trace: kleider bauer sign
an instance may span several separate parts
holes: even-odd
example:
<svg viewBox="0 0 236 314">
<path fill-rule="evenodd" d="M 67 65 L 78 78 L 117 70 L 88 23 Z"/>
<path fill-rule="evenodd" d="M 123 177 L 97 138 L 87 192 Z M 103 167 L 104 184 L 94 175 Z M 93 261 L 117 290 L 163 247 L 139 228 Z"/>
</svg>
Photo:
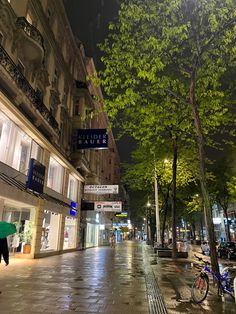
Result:
<svg viewBox="0 0 236 314">
<path fill-rule="evenodd" d="M 87 149 L 91 148 L 96 149 L 103 149 L 108 148 L 108 135 L 106 129 L 78 129 L 77 132 L 77 149 Z"/>
<path fill-rule="evenodd" d="M 117 185 L 85 185 L 84 188 L 84 193 L 91 194 L 118 194 L 119 190 L 119 186 Z"/>
<path fill-rule="evenodd" d="M 45 166 L 43 165 L 35 159 L 31 158 L 29 163 L 29 167 L 27 180 L 26 185 L 27 188 L 41 194 L 43 193 L 44 182 L 45 176 Z"/>
<path fill-rule="evenodd" d="M 121 212 L 122 210 L 122 203 L 121 201 L 113 202 L 105 201 L 103 202 L 95 202 L 94 205 L 94 209 L 95 211 L 106 212 Z"/>
</svg>

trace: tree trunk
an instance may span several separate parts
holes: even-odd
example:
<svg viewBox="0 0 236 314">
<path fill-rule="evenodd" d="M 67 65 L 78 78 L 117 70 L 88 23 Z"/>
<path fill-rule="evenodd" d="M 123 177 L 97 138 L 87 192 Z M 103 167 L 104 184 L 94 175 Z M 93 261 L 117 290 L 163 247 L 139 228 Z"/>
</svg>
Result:
<svg viewBox="0 0 236 314">
<path fill-rule="evenodd" d="M 167 194 L 165 196 L 164 214 L 163 221 L 161 236 L 161 239 L 162 247 L 164 247 L 164 240 L 165 230 L 167 215 L 168 211 L 168 207 L 169 193 L 169 188 L 168 186 Z"/>
<path fill-rule="evenodd" d="M 224 214 L 224 216 L 226 220 L 226 227 L 225 225 L 226 233 L 227 241 L 231 241 L 230 228 L 228 219 L 228 215 L 227 208 L 223 208 Z"/>
<path fill-rule="evenodd" d="M 172 173 L 173 178 L 172 183 L 172 246 L 173 244 L 172 251 L 172 258 L 176 258 L 177 256 L 177 252 L 176 233 L 176 183 L 177 165 L 177 138 L 174 138 L 173 141 L 173 154 Z"/>
<path fill-rule="evenodd" d="M 198 106 L 195 100 L 195 92 L 196 76 L 196 72 L 194 69 L 191 76 L 190 91 L 190 102 L 193 112 L 195 125 L 197 136 L 197 141 L 199 157 L 200 177 L 200 182 L 202 194 L 204 202 L 204 209 L 207 222 L 208 233 L 209 239 L 210 253 L 212 268 L 213 272 L 219 273 L 219 268 L 217 256 L 216 251 L 216 246 L 214 228 L 212 217 L 212 210 L 209 198 L 209 196 L 206 184 L 205 167 L 204 139 L 203 134 L 200 117 L 199 118 Z"/>
</svg>

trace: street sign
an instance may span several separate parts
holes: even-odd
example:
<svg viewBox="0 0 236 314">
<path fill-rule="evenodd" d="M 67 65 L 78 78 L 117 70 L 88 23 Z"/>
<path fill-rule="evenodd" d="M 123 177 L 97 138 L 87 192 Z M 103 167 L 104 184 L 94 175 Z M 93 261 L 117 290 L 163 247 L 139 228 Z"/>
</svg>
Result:
<svg viewBox="0 0 236 314">
<path fill-rule="evenodd" d="M 106 212 L 121 212 L 122 210 L 122 202 L 119 201 L 115 202 L 106 201 L 102 202 L 102 201 L 100 202 L 95 202 L 94 205 L 94 209 L 95 211 Z"/>
<path fill-rule="evenodd" d="M 108 194 L 118 194 L 119 190 L 119 186 L 117 185 L 85 185 L 84 188 L 84 193 L 89 194 Z"/>
</svg>

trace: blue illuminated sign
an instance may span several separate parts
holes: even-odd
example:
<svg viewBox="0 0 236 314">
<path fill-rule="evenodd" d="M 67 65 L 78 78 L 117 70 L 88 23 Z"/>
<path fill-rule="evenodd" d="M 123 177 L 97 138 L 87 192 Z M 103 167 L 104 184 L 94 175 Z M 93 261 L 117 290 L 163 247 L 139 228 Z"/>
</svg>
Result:
<svg viewBox="0 0 236 314">
<path fill-rule="evenodd" d="M 29 167 L 26 185 L 27 188 L 41 194 L 43 193 L 44 182 L 45 176 L 45 171 L 46 167 L 36 160 L 32 158 L 31 158 L 29 163 Z"/>
<path fill-rule="evenodd" d="M 72 209 L 70 211 L 70 215 L 72 216 L 76 216 L 76 210 Z"/>
<path fill-rule="evenodd" d="M 71 204 L 71 208 L 73 209 L 77 209 L 77 203 L 72 201 Z"/>
</svg>

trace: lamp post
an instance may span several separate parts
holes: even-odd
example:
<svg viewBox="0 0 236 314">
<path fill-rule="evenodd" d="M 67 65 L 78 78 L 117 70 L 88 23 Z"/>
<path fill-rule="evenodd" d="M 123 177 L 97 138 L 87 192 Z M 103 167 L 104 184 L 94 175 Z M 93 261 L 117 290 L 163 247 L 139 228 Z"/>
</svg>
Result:
<svg viewBox="0 0 236 314">
<path fill-rule="evenodd" d="M 157 174 L 156 165 L 155 166 L 155 173 L 154 182 L 155 198 L 155 205 L 156 221 L 156 238 L 157 246 L 161 244 L 160 227 L 160 222 L 159 207 L 158 190 Z"/>
</svg>

